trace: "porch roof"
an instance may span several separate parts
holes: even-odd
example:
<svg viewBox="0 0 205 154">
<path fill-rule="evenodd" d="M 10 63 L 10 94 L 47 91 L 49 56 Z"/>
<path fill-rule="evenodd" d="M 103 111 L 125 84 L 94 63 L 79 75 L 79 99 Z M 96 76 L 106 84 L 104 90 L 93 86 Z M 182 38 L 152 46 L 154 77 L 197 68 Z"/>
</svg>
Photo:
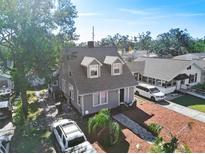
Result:
<svg viewBox="0 0 205 154">
<path fill-rule="evenodd" d="M 188 75 L 184 73 L 185 74 L 180 74 L 175 77 L 174 80 L 183 80 L 189 78 L 189 76 Z"/>
</svg>

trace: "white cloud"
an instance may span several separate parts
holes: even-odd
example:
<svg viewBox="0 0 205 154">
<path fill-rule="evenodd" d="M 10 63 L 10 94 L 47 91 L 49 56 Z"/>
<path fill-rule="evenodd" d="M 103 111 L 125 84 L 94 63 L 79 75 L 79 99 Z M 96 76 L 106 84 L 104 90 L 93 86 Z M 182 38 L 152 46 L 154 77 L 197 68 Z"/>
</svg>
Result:
<svg viewBox="0 0 205 154">
<path fill-rule="evenodd" d="M 77 14 L 81 17 L 82 16 L 96 16 L 103 15 L 101 13 L 89 12 L 81 12 L 83 13 L 79 13 Z"/>
<path fill-rule="evenodd" d="M 119 8 L 120 11 L 132 14 L 139 15 L 149 15 L 156 14 L 160 13 L 158 8 L 153 8 L 147 9 L 141 10 L 143 9 L 131 9 L 123 8 Z"/>
<path fill-rule="evenodd" d="M 205 16 L 205 13 L 177 13 L 176 16 L 183 17 L 188 17 L 201 16 Z"/>
</svg>

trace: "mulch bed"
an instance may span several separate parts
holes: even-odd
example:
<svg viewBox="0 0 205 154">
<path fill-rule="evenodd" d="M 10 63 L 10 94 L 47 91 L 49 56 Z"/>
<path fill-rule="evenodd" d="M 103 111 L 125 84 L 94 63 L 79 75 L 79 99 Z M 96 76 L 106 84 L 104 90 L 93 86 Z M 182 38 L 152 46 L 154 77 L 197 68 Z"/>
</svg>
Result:
<svg viewBox="0 0 205 154">
<path fill-rule="evenodd" d="M 166 140 L 170 139 L 170 137 L 167 132 L 168 132 L 166 129 L 170 130 L 173 135 L 176 135 L 179 131 L 181 129 L 187 125 L 190 121 L 192 124 L 192 129 L 186 129 L 180 133 L 179 137 L 178 137 L 182 143 L 187 144 L 193 153 L 194 152 L 198 153 L 205 152 L 205 123 L 195 120 L 178 113 L 165 108 L 160 106 L 160 105 L 144 101 L 137 104 L 137 108 L 136 109 L 128 110 L 123 110 L 122 113 L 123 113 L 131 119 L 137 122 L 143 126 L 144 127 L 146 127 L 146 125 L 151 123 L 155 123 L 159 124 L 165 128 L 167 128 L 161 131 L 160 136 L 161 136 Z M 128 129 L 123 127 L 123 132 L 125 139 L 123 142 L 126 142 L 126 148 L 125 148 L 121 150 L 122 145 L 119 145 L 115 147 L 111 147 L 110 149 L 104 149 L 95 142 L 93 145 L 99 153 L 100 152 L 130 152 L 134 153 L 139 152 L 149 152 L 150 147 L 151 145 L 145 141 Z M 136 145 L 140 144 L 141 147 L 140 150 L 137 150 Z M 117 113 L 117 111 L 114 112 Z M 117 151 L 115 150 L 118 149 Z"/>
<path fill-rule="evenodd" d="M 178 134 L 179 130 L 186 126 L 187 124 L 191 122 L 192 129 L 186 129 L 180 133 L 179 138 L 181 142 L 188 145 L 192 152 L 205 152 L 205 123 L 195 120 L 183 115 L 165 108 L 164 108 L 157 104 L 144 102 L 143 103 L 139 103 L 137 106 L 137 110 L 124 111 L 125 116 L 126 115 L 137 122 L 143 124 L 141 125 L 152 123 L 157 123 L 171 131 L 172 134 L 174 135 Z M 163 129 L 160 135 L 161 136 L 168 140 L 170 138 L 167 132 L 169 132 L 167 130 Z M 140 110 L 142 112 L 136 112 Z"/>
</svg>

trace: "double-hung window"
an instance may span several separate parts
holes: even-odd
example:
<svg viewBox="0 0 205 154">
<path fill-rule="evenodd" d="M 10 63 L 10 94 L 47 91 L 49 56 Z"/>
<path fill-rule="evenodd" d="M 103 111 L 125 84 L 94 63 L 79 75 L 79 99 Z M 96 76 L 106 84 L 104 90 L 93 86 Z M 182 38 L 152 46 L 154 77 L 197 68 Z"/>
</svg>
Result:
<svg viewBox="0 0 205 154">
<path fill-rule="evenodd" d="M 99 75 L 99 69 L 98 71 L 99 67 L 98 65 L 90 65 L 90 78 L 97 78 Z"/>
<path fill-rule="evenodd" d="M 100 92 L 94 93 L 93 96 L 93 106 L 96 106 L 106 104 L 108 103 L 108 92 L 106 91 L 102 91 Z"/>
<path fill-rule="evenodd" d="M 112 72 L 113 70 L 112 74 L 115 75 L 120 75 L 122 72 L 122 64 L 120 63 L 114 63 L 112 67 L 113 67 Z"/>
</svg>

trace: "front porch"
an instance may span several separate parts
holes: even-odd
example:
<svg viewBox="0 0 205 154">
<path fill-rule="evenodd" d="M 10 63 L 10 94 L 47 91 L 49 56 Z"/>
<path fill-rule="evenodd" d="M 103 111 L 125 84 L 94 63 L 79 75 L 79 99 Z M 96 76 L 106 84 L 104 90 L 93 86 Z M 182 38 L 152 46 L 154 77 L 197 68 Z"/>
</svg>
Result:
<svg viewBox="0 0 205 154">
<path fill-rule="evenodd" d="M 166 94 L 168 94 L 174 92 L 176 90 L 184 89 L 188 89 L 192 86 L 197 84 L 197 75 L 188 75 L 185 73 L 179 74 L 170 81 L 167 81 L 159 79 L 148 77 L 142 75 L 138 73 L 134 74 L 136 80 L 142 83 L 150 84 L 151 85 L 155 86 L 161 91 Z"/>
</svg>

